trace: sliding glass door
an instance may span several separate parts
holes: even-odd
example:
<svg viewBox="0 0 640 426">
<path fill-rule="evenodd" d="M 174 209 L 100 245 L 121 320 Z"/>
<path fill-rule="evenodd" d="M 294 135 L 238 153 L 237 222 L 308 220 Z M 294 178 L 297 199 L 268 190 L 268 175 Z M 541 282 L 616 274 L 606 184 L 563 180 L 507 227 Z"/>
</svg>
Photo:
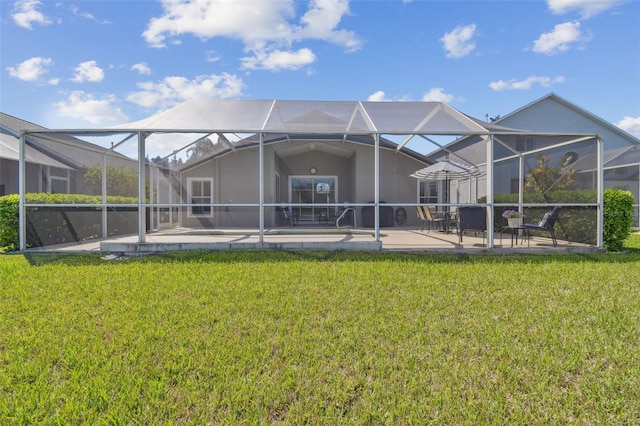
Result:
<svg viewBox="0 0 640 426">
<path fill-rule="evenodd" d="M 337 176 L 291 176 L 289 179 L 289 199 L 292 204 L 308 204 L 304 206 L 293 206 L 292 210 L 298 217 L 300 222 L 307 221 L 305 222 L 317 223 L 334 216 L 335 206 L 328 205 L 336 203 L 337 197 Z"/>
</svg>

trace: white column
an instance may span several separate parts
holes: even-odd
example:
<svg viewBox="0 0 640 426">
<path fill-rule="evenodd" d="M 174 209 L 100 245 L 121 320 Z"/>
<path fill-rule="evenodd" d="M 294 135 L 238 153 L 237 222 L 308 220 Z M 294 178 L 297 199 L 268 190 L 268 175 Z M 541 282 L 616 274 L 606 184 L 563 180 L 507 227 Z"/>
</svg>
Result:
<svg viewBox="0 0 640 426">
<path fill-rule="evenodd" d="M 262 243 L 264 242 L 264 178 L 264 137 L 263 133 L 260 133 L 259 138 L 259 242 Z"/>
<path fill-rule="evenodd" d="M 26 184 L 25 177 L 26 179 L 25 147 L 25 133 L 22 131 L 19 140 L 19 249 L 23 252 L 26 248 L 26 217 L 25 198 Z"/>
<path fill-rule="evenodd" d="M 375 239 L 376 243 L 380 241 L 380 184 L 380 145 L 379 147 L 380 138 L 378 133 L 375 133 L 375 139 L 374 170 L 375 176 L 374 180 L 375 184 L 374 192 L 375 192 L 374 198 L 375 202 L 374 215 Z"/>
<path fill-rule="evenodd" d="M 107 171 L 106 173 L 107 165 L 107 156 L 105 153 L 103 156 L 102 179 L 101 191 L 102 193 L 102 203 L 105 204 L 107 203 Z M 108 210 L 106 206 L 103 206 L 102 211 L 102 236 L 105 240 L 108 236 L 108 229 L 107 231 L 108 221 L 107 212 Z"/>
<path fill-rule="evenodd" d="M 604 198 L 603 194 L 604 190 L 603 156 L 603 141 L 600 137 L 596 137 L 597 151 L 597 200 L 598 204 L 597 211 L 597 247 L 602 249 L 604 240 L 603 229 L 604 215 L 603 217 Z"/>
<path fill-rule="evenodd" d="M 138 132 L 138 180 L 139 178 L 138 187 L 138 243 L 146 243 L 146 228 L 145 187 L 146 176 L 145 175 L 145 161 L 146 153 L 145 155 L 146 134 L 143 132 Z"/>
<path fill-rule="evenodd" d="M 487 155 L 486 159 L 487 167 L 487 173 L 486 177 L 487 181 L 487 204 L 488 202 L 487 211 L 487 248 L 493 248 L 494 244 L 494 177 L 494 163 L 493 158 L 494 140 L 492 134 L 487 140 Z"/>
</svg>

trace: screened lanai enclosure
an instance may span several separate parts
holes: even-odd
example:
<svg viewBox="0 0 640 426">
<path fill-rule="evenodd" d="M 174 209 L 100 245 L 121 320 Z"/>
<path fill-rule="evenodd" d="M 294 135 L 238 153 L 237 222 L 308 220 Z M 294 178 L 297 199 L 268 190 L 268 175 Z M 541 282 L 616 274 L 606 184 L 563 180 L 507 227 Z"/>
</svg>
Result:
<svg viewBox="0 0 640 426">
<path fill-rule="evenodd" d="M 602 247 L 603 140 L 590 134 L 543 134 L 497 126 L 472 118 L 440 102 L 380 102 L 241 100 L 191 100 L 144 120 L 104 129 L 30 130 L 20 134 L 20 240 L 21 250 L 59 250 L 144 251 L 195 248 L 271 247 L 275 248 L 302 247 L 379 250 L 390 249 L 485 249 Z M 46 146 L 48 154 L 92 159 L 60 171 L 55 192 L 36 182 L 47 177 L 30 175 L 24 152 L 34 146 Z M 556 205 L 563 209 L 555 229 L 558 245 L 554 246 L 548 233 L 507 230 L 503 210 L 523 211 L 526 221 L 536 221 Z M 445 159 L 470 167 L 475 173 L 448 179 L 415 177 L 415 172 Z M 460 229 L 460 213 L 470 206 L 481 207 L 484 217 L 483 229 Z M 426 207 L 440 220 L 428 224 L 417 208 Z"/>
</svg>

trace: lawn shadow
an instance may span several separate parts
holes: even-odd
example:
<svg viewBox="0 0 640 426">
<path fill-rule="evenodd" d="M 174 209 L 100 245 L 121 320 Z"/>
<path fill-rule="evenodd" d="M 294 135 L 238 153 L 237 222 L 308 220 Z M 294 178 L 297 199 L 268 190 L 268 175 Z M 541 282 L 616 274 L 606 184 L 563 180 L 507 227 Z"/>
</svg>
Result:
<svg viewBox="0 0 640 426">
<path fill-rule="evenodd" d="M 550 254 L 458 253 L 396 252 L 366 252 L 338 250 L 334 251 L 318 250 L 263 250 L 185 251 L 167 252 L 134 257 L 120 256 L 103 256 L 98 254 L 22 253 L 31 266 L 42 266 L 52 264 L 61 264 L 71 266 L 100 265 L 128 262 L 164 264 L 179 263 L 218 263 L 225 264 L 277 262 L 383 262 L 450 264 L 486 263 L 501 265 L 523 263 L 546 264 L 555 262 L 590 263 L 633 263 L 640 262 L 640 248 L 625 248 L 623 252 L 611 253 L 554 253 Z"/>
</svg>

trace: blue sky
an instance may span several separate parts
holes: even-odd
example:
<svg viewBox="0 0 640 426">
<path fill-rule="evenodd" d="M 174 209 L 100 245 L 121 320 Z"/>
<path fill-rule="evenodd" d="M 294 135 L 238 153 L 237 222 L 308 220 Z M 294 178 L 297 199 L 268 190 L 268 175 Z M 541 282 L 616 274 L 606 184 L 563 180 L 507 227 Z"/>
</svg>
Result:
<svg viewBox="0 0 640 426">
<path fill-rule="evenodd" d="M 434 1 L 316 0 L 307 2 L 288 0 L 204 0 L 76 1 L 0 0 L 0 111 L 52 128 L 90 128 L 118 124 L 141 119 L 191 98 L 204 96 L 237 99 L 372 100 L 440 100 L 465 113 L 481 119 L 507 114 L 552 91 L 640 138 L 640 0 Z"/>
</svg>

